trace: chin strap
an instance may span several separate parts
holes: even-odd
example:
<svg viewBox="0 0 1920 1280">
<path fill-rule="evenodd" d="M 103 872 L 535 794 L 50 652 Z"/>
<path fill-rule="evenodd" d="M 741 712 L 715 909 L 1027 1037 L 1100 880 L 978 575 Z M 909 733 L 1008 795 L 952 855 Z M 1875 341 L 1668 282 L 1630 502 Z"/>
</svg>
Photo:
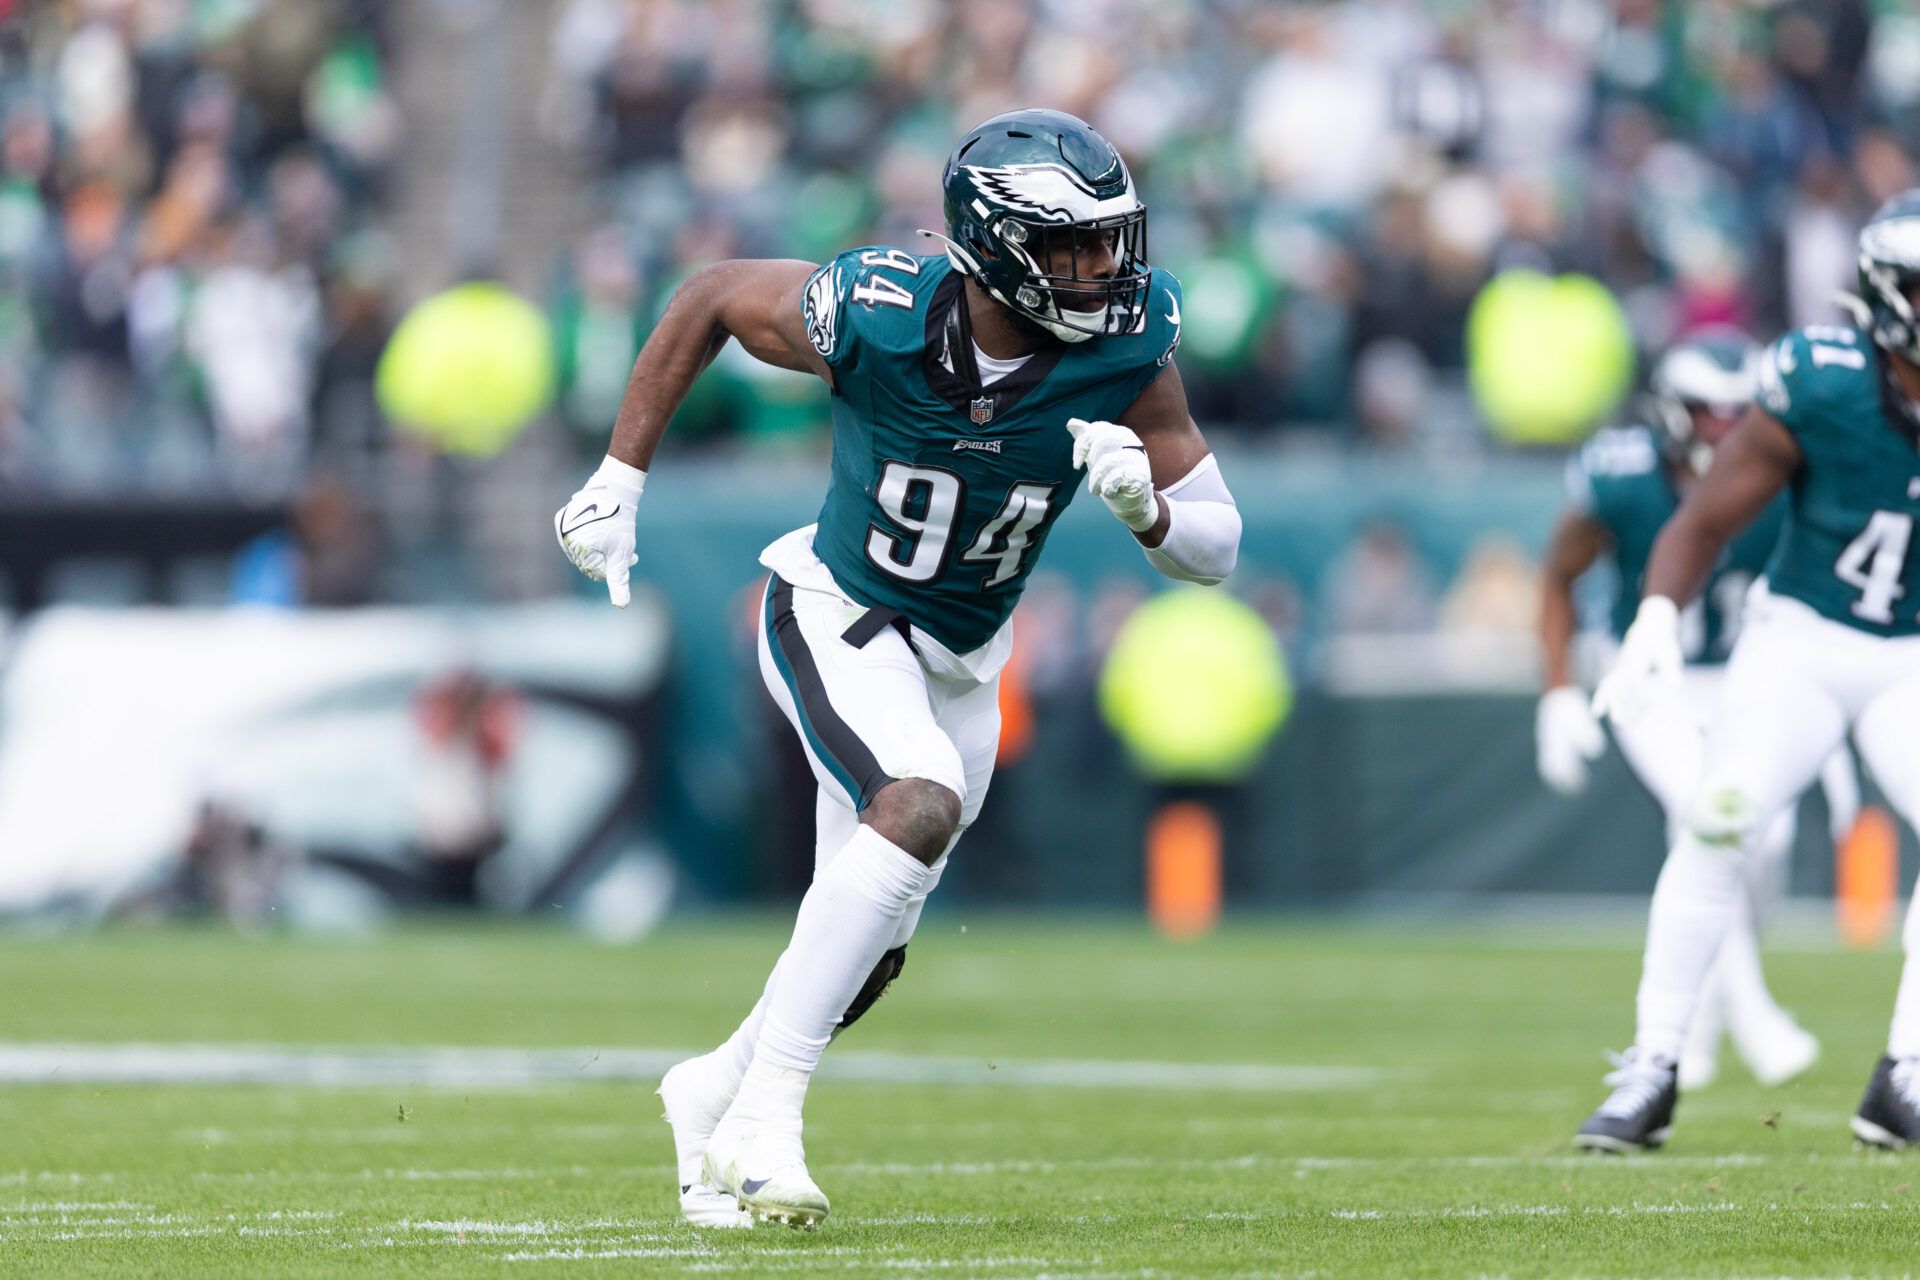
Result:
<svg viewBox="0 0 1920 1280">
<path fill-rule="evenodd" d="M 1016 322 L 1061 341 L 1072 343 L 1094 336 L 1061 326 L 1057 328 L 1045 319 L 1017 305 L 986 280 L 978 262 L 969 251 L 945 234 L 927 229 L 918 229 L 918 234 L 941 241 L 947 248 L 948 256 L 957 270 L 975 281 L 987 295 L 1007 309 Z"/>
</svg>

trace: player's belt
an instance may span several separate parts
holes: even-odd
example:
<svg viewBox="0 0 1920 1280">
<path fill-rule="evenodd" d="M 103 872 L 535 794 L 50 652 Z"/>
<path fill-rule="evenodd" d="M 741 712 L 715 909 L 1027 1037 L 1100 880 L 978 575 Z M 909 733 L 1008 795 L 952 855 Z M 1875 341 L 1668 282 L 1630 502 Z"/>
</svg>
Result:
<svg viewBox="0 0 1920 1280">
<path fill-rule="evenodd" d="M 910 641 L 910 624 L 908 619 L 898 611 L 884 606 L 876 606 L 870 608 L 857 620 L 842 633 L 842 640 L 856 648 L 863 648 L 882 631 L 890 627 L 898 631 L 902 639 Z"/>
</svg>

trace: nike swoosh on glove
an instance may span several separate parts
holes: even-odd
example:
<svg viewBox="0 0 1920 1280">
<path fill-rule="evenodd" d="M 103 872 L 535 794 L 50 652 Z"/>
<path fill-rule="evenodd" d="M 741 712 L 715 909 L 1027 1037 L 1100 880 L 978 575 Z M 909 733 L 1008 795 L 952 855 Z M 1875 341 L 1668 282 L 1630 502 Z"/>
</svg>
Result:
<svg viewBox="0 0 1920 1280">
<path fill-rule="evenodd" d="M 583 487 L 575 493 L 554 517 L 555 536 L 567 558 L 585 575 L 594 581 L 606 580 L 612 604 L 624 609 L 630 602 L 629 568 L 636 560 L 635 512 L 647 473 L 609 456 Z"/>
<path fill-rule="evenodd" d="M 1088 469 L 1088 490 L 1101 498 L 1115 516 L 1137 533 L 1152 527 L 1160 514 L 1145 447 L 1136 433 L 1124 426 L 1108 422 L 1092 422 L 1073 417 L 1066 425 L 1074 440 L 1072 465 Z"/>
</svg>

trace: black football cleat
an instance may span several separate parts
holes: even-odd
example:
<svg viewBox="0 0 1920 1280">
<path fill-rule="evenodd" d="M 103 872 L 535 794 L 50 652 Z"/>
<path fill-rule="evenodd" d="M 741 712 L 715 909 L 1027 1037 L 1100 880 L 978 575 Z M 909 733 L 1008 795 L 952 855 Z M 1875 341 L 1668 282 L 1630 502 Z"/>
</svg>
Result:
<svg viewBox="0 0 1920 1280">
<path fill-rule="evenodd" d="M 1670 1134 L 1678 1094 L 1676 1064 L 1664 1059 L 1647 1057 L 1634 1049 L 1615 1059 L 1616 1069 L 1603 1079 L 1614 1091 L 1576 1133 L 1573 1144 L 1580 1149 L 1602 1153 L 1621 1154 L 1658 1149 Z"/>
<path fill-rule="evenodd" d="M 1878 1062 L 1857 1111 L 1850 1123 L 1853 1134 L 1863 1144 L 1888 1150 L 1897 1150 L 1920 1141 L 1920 1062 L 1920 1058 L 1897 1059 L 1884 1055 Z"/>
</svg>

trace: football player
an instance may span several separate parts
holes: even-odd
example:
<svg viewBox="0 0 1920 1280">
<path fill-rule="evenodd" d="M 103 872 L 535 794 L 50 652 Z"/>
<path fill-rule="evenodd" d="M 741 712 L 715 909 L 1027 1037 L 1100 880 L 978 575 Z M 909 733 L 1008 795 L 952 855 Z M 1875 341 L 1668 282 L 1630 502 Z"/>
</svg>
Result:
<svg viewBox="0 0 1920 1280">
<path fill-rule="evenodd" d="M 1146 212 L 1120 154 L 1086 123 L 1057 111 L 1023 110 L 994 117 L 963 136 L 944 167 L 944 252 L 924 256 L 891 246 L 850 250 L 822 266 L 792 261 L 729 261 L 701 270 L 680 287 L 636 362 L 604 464 L 555 517 L 564 552 L 624 606 L 635 552 L 635 509 L 659 438 L 692 382 L 730 337 L 764 362 L 819 375 L 831 387 L 832 478 L 817 522 L 775 541 L 760 558 L 770 572 L 759 639 L 763 680 L 804 744 L 818 782 L 816 875 L 759 1002 L 725 1045 L 671 1069 L 660 1088 L 675 1140 L 684 1215 L 693 1221 L 730 1226 L 752 1217 L 812 1227 L 830 1207 L 804 1163 L 801 1110 L 810 1077 L 831 1037 L 857 1019 L 899 973 L 924 901 L 987 793 L 1000 727 L 996 683 L 1011 646 L 1010 615 L 1051 527 L 1075 492 L 1079 473 L 1166 576 L 1218 584 L 1234 567 L 1242 523 L 1172 365 L 1182 323 L 1178 282 L 1146 260 Z"/>
<path fill-rule="evenodd" d="M 1911 823 L 1920 812 L 1920 567 L 1910 552 L 1920 483 L 1920 189 L 1884 204 L 1860 233 L 1855 326 L 1808 327 L 1779 338 L 1762 358 L 1759 396 L 1660 535 L 1648 560 L 1642 603 L 1595 698 L 1595 710 L 1627 725 L 1676 693 L 1683 661 L 1680 608 L 1700 590 L 1727 544 L 1783 490 L 1790 496 L 1785 528 L 1767 567 L 1766 588 L 1750 600 L 1706 743 L 1702 777 L 1655 889 L 1638 999 L 1636 1043 L 1608 1081 L 1614 1091 L 1579 1131 L 1578 1145 L 1607 1151 L 1656 1147 L 1670 1131 L 1676 1098 L 1675 1062 L 1711 968 L 1739 908 L 1745 862 L 1753 856 L 1773 815 L 1806 786 L 1847 732 L 1895 808 Z M 1910 910 L 1905 930 L 1906 956 L 1886 1051 L 1876 1065 L 1851 1129 L 1864 1142 L 1893 1148 L 1920 1138 L 1920 913 Z"/>
<path fill-rule="evenodd" d="M 1752 398 L 1759 351 L 1750 338 L 1735 330 L 1705 330 L 1675 344 L 1657 361 L 1650 381 L 1649 424 L 1600 431 L 1568 464 L 1569 505 L 1555 529 L 1543 570 L 1541 636 L 1546 686 L 1536 718 L 1539 772 L 1549 786 L 1567 796 L 1585 789 L 1589 763 L 1604 750 L 1604 735 L 1572 673 L 1576 579 L 1604 558 L 1619 579 L 1609 620 L 1616 639 L 1625 631 L 1638 601 L 1640 583 L 1654 539 Z M 1629 766 L 1663 808 L 1671 840 L 1680 834 L 1686 800 L 1698 780 L 1704 736 L 1746 595 L 1778 538 L 1786 503 L 1778 498 L 1727 547 L 1700 596 L 1680 617 L 1686 664 L 1679 693 L 1659 710 L 1614 731 Z M 1757 925 L 1785 876 L 1794 833 L 1794 809 L 1790 803 L 1768 822 L 1748 868 L 1749 882 L 1678 1064 L 1682 1088 L 1704 1087 L 1715 1077 L 1723 1028 L 1759 1081 L 1776 1085 L 1804 1071 L 1818 1057 L 1818 1042 L 1779 1007 L 1766 987 L 1757 947 Z M 1859 796 L 1849 755 L 1838 750 L 1823 773 L 1833 827 L 1843 835 L 1856 817 Z"/>
</svg>

